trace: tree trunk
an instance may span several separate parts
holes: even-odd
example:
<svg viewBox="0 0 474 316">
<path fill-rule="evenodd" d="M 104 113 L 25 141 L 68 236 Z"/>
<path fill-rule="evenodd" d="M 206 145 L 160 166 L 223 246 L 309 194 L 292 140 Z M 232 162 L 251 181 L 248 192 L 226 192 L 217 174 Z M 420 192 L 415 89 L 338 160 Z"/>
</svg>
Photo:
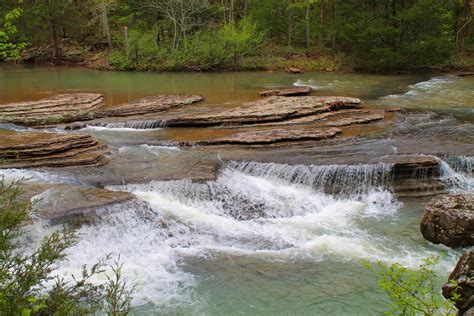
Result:
<svg viewBox="0 0 474 316">
<path fill-rule="evenodd" d="M 104 4 L 101 8 L 101 16 L 104 34 L 105 34 L 109 48 L 112 48 L 112 43 L 109 25 L 108 20 L 107 10 L 107 6 Z"/>
<path fill-rule="evenodd" d="M 230 23 L 233 23 L 234 21 L 234 0 L 229 0 L 229 19 Z"/>
<path fill-rule="evenodd" d="M 288 39 L 288 47 L 291 47 L 292 43 L 292 39 L 293 23 L 293 12 L 290 10 L 288 10 L 288 35 L 287 33 Z"/>
<path fill-rule="evenodd" d="M 248 14 L 249 0 L 245 0 L 244 3 L 244 16 L 246 17 Z"/>
<path fill-rule="evenodd" d="M 324 46 L 324 31 L 325 19 L 325 15 L 326 5 L 325 0 L 320 0 L 320 10 L 319 29 L 319 46 L 322 47 Z"/>
<path fill-rule="evenodd" d="M 125 50 L 127 58 L 128 59 L 130 55 L 130 53 L 129 39 L 128 32 L 128 27 L 126 26 L 125 25 L 123 29 L 124 33 Z"/>
<path fill-rule="evenodd" d="M 51 57 L 55 58 L 59 56 L 59 48 L 57 31 L 56 22 L 52 11 L 51 4 L 50 0 L 45 0 L 45 3 L 47 7 L 48 13 L 48 18 L 49 26 L 51 34 L 51 38 L 53 45 L 53 56 Z"/>
<path fill-rule="evenodd" d="M 311 7 L 308 3 L 306 10 L 306 18 L 305 16 L 306 24 L 306 47 L 309 47 L 310 45 L 310 23 L 311 11 Z"/>
</svg>

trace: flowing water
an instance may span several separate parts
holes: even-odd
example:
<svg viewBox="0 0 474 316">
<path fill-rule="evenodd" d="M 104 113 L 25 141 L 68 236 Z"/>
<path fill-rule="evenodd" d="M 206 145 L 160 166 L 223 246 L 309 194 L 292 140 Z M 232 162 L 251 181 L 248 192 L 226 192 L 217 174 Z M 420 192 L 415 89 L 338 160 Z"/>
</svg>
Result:
<svg viewBox="0 0 474 316">
<path fill-rule="evenodd" d="M 418 113 L 408 119 L 401 120 L 388 138 L 372 139 L 350 145 L 343 143 L 345 158 L 339 158 L 335 147 L 305 160 L 315 162 L 306 164 L 289 164 L 279 161 L 275 155 L 266 162 L 248 161 L 231 161 L 225 165 L 215 181 L 194 182 L 187 180 L 134 182 L 108 186 L 107 189 L 131 191 L 139 200 L 101 210 L 100 220 L 81 227 L 79 243 L 71 249 L 69 259 L 60 265 L 58 274 L 80 273 L 83 263 L 93 264 L 106 254 L 120 255 L 127 282 L 135 285 L 134 312 L 138 315 L 276 315 L 381 315 L 388 305 L 386 297 L 378 288 L 373 275 L 361 266 L 360 260 L 397 262 L 414 269 L 428 256 L 443 255 L 438 268 L 441 284 L 462 252 L 426 242 L 419 232 L 419 222 L 426 199 L 398 199 L 393 191 L 393 163 L 369 164 L 363 153 L 374 151 L 373 155 L 412 151 L 421 140 L 426 140 L 426 145 L 419 145 L 419 153 L 437 154 L 441 162 L 441 177 L 451 192 L 473 191 L 474 183 L 472 176 L 473 152 L 471 138 L 463 132 L 473 130 L 474 78 L 415 76 L 383 76 L 354 74 L 310 73 L 299 75 L 266 72 L 199 74 L 171 73 L 162 74 L 102 72 L 70 68 L 38 68 L 0 67 L 0 103 L 33 99 L 61 92 L 85 91 L 105 93 L 107 106 L 144 96 L 163 93 L 197 93 L 206 96 L 206 102 L 195 107 L 211 110 L 230 107 L 256 99 L 256 92 L 263 88 L 292 85 L 312 85 L 318 95 L 343 95 L 360 97 L 373 107 L 400 106 Z M 155 139 L 165 139 L 175 132 L 153 125 L 154 131 L 118 127 L 92 127 L 84 130 L 117 146 L 124 162 L 110 168 L 126 168 L 154 158 L 172 170 L 182 169 L 180 157 L 191 154 L 185 149 L 152 146 Z M 13 178 L 30 177 L 31 181 L 79 183 L 75 176 L 50 168 L 46 171 L 4 170 L 3 174 Z M 32 243 L 50 230 L 40 219 L 31 228 Z M 178 131 L 196 139 L 206 137 L 206 130 L 186 129 Z M 22 132 L 17 126 L 0 125 L 0 133 Z M 218 159 L 227 152 L 223 149 L 216 153 L 204 153 Z M 432 135 L 455 135 L 456 141 Z M 160 168 L 159 164 L 146 163 L 143 168 Z"/>
</svg>

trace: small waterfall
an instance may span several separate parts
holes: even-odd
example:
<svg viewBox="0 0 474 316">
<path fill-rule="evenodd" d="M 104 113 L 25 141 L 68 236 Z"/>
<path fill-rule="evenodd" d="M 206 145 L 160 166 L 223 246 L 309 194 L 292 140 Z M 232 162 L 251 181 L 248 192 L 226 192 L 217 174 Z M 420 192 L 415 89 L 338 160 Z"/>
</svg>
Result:
<svg viewBox="0 0 474 316">
<path fill-rule="evenodd" d="M 445 157 L 444 160 L 440 158 L 440 179 L 445 185 L 448 189 L 450 193 L 461 193 L 469 191 L 474 190 L 474 177 L 472 176 L 473 164 L 473 157 L 458 156 L 456 157 Z"/>
<path fill-rule="evenodd" d="M 121 122 L 111 122 L 95 123 L 93 126 L 109 128 L 114 129 L 120 128 L 141 129 L 149 129 L 162 128 L 166 127 L 166 121 L 164 120 L 157 119 L 155 120 L 139 120 L 141 121 L 133 120 Z"/>
<path fill-rule="evenodd" d="M 327 193 L 347 195 L 357 195 L 365 193 L 372 189 L 379 188 L 388 189 L 391 184 L 393 174 L 392 172 L 393 164 L 385 163 L 350 165 L 325 165 L 321 166 L 313 165 L 290 165 L 270 163 L 248 162 L 234 162 L 229 163 L 229 167 L 247 174 L 260 177 L 276 177 L 294 183 L 302 184 Z"/>
</svg>

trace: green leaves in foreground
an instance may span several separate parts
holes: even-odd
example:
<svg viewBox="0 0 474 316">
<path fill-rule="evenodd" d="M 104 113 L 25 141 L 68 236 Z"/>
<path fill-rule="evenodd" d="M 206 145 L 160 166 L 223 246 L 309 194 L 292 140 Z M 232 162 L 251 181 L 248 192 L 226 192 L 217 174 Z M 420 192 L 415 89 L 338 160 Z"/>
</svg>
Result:
<svg viewBox="0 0 474 316">
<path fill-rule="evenodd" d="M 377 263 L 363 262 L 364 266 L 375 274 L 381 289 L 386 292 L 391 301 L 390 310 L 386 312 L 386 315 L 403 315 L 405 316 L 418 315 L 432 316 L 437 315 L 455 315 L 454 303 L 459 295 L 455 294 L 452 300 L 446 300 L 442 297 L 440 288 L 436 281 L 437 275 L 435 271 L 435 267 L 439 261 L 438 257 L 424 259 L 418 270 L 412 270 L 397 263 L 391 265 L 387 265 L 379 261 Z"/>
<path fill-rule="evenodd" d="M 67 280 L 55 275 L 55 270 L 60 262 L 67 259 L 67 250 L 77 243 L 77 236 L 74 230 L 67 227 L 56 231 L 44 238 L 36 249 L 26 249 L 18 243 L 26 240 L 23 227 L 29 219 L 32 204 L 19 200 L 22 192 L 20 182 L 12 182 L 8 184 L 0 176 L 0 315 L 88 315 L 101 311 L 111 315 L 125 315 L 130 312 L 133 289 L 129 290 L 122 276 L 122 266 L 118 260 L 111 268 L 111 276 L 106 273 L 106 264 L 110 257 L 109 255 L 91 267 L 83 266 L 82 276 Z M 108 281 L 103 284 L 97 284 L 91 281 L 94 277 L 104 274 Z"/>
</svg>

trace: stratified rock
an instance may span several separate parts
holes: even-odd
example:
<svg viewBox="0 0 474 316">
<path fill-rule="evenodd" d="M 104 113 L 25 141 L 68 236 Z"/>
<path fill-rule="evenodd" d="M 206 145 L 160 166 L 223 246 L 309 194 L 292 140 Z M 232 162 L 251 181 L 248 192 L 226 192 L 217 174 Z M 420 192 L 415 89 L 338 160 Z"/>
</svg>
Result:
<svg viewBox="0 0 474 316">
<path fill-rule="evenodd" d="M 474 246 L 474 194 L 470 194 L 441 196 L 435 198 L 426 206 L 424 214 L 421 220 L 420 227 L 421 232 L 425 239 L 437 244 L 441 243 L 451 247 L 459 247 Z"/>
<path fill-rule="evenodd" d="M 89 120 L 99 116 L 98 111 L 103 102 L 103 96 L 99 94 L 85 93 L 76 93 L 72 94 L 63 94 L 36 101 L 22 102 L 6 104 L 0 104 L 0 123 L 12 123 L 30 126 L 64 123 L 75 121 Z"/>
<path fill-rule="evenodd" d="M 103 111 L 104 116 L 108 117 L 121 116 L 130 116 L 147 114 L 165 111 L 187 105 L 199 102 L 204 100 L 203 96 L 195 95 L 159 95 L 157 96 L 153 96 L 131 101 Z"/>
<path fill-rule="evenodd" d="M 455 304 L 459 311 L 459 315 L 464 316 L 470 316 L 474 309 L 474 249 L 462 255 L 454 269 L 449 276 L 448 281 L 443 287 L 443 296 L 447 299 L 452 299 L 455 293 L 460 296 Z M 454 280 L 455 284 L 452 284 Z"/>
<path fill-rule="evenodd" d="M 284 88 L 274 89 L 262 91 L 258 94 L 261 96 L 266 96 L 264 97 L 273 96 L 299 96 L 308 95 L 312 92 L 315 91 L 310 87 L 291 87 L 287 88 Z"/>
<path fill-rule="evenodd" d="M 26 183 L 22 185 L 23 193 L 20 199 L 27 200 L 34 199 L 33 208 L 36 216 L 44 220 L 48 220 L 53 224 L 64 222 L 79 217 L 89 218 L 97 214 L 97 211 L 118 204 L 120 204 L 134 200 L 133 194 L 127 192 L 106 190 L 97 188 L 91 188 L 68 184 L 34 183 Z"/>
<path fill-rule="evenodd" d="M 166 121 L 166 126 L 181 126 L 185 127 L 198 126 L 235 125 L 253 124 L 284 121 L 296 118 L 345 109 L 357 108 L 362 103 L 360 99 L 344 97 L 326 97 L 305 96 L 301 97 L 270 97 L 254 102 L 246 103 L 241 107 L 212 114 L 190 115 L 185 115 L 170 119 Z"/>
<path fill-rule="evenodd" d="M 339 119 L 335 121 L 329 122 L 325 125 L 330 126 L 337 126 L 335 127 L 357 124 L 365 124 L 384 119 L 384 115 L 380 113 L 370 113 L 372 114 L 355 115 L 348 117 Z"/>
<path fill-rule="evenodd" d="M 336 136 L 341 133 L 341 130 L 336 128 L 328 128 L 326 129 L 280 129 L 260 131 L 244 132 L 225 137 L 219 138 L 213 140 L 197 142 L 196 145 L 256 145 L 271 144 L 283 142 L 298 141 L 316 141 L 335 137 Z"/>
<path fill-rule="evenodd" d="M 295 74 L 301 74 L 305 72 L 301 69 L 294 67 L 288 67 L 285 69 L 288 73 Z"/>
<path fill-rule="evenodd" d="M 46 166 L 55 167 L 60 167 L 76 165 L 92 165 L 106 163 L 105 157 L 112 152 L 112 149 L 103 143 L 99 142 L 89 135 L 79 134 L 64 134 L 40 132 L 16 132 L 1 137 L 0 143 L 0 168 L 17 168 L 40 167 Z"/>
</svg>

